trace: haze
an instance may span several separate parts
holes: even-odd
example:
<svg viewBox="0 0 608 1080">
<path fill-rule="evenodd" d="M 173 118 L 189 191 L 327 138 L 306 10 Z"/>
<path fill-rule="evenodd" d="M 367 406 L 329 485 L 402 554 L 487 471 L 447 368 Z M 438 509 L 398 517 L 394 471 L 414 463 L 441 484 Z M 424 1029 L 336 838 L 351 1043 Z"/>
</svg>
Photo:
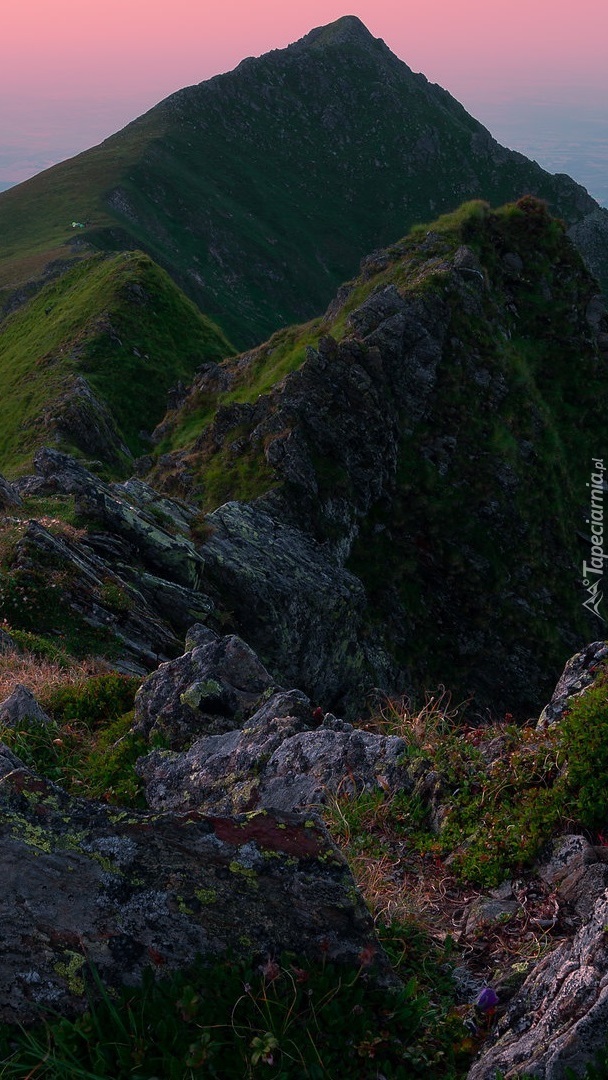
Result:
<svg viewBox="0 0 608 1080">
<path fill-rule="evenodd" d="M 445 87 L 502 142 L 531 156 L 551 171 L 567 171 L 586 186 L 599 201 L 608 205 L 608 78 L 605 51 L 608 11 L 603 0 L 582 0 L 577 4 L 493 0 L 491 6 L 481 0 L 433 0 L 423 5 L 385 0 L 309 0 L 293 8 L 273 0 L 262 0 L 256 5 L 240 0 L 225 0 L 220 6 L 187 0 L 91 0 L 86 4 L 72 0 L 23 0 L 4 18 L 0 48 L 0 183 L 15 183 L 100 141 L 177 89 L 233 68 L 245 57 L 284 47 L 313 28 L 347 14 L 355 14 L 412 68 Z"/>
</svg>

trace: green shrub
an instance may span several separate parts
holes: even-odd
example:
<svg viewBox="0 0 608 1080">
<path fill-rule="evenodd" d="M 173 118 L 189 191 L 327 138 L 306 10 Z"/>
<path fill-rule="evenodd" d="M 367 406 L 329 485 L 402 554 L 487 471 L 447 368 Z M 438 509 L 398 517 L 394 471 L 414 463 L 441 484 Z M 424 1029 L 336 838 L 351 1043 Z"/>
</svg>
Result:
<svg viewBox="0 0 608 1080">
<path fill-rule="evenodd" d="M 572 699 L 569 709 L 561 723 L 561 738 L 568 765 L 567 775 L 568 799 L 572 810 L 580 824 L 592 830 L 604 830 L 608 822 L 608 674 L 598 676 L 595 684 L 579 697 Z"/>
</svg>

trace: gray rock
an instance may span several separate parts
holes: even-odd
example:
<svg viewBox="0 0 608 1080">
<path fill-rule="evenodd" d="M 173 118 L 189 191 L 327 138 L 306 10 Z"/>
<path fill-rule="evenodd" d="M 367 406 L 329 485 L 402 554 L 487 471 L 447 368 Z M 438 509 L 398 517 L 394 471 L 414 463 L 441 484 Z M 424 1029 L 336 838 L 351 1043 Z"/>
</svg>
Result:
<svg viewBox="0 0 608 1080">
<path fill-rule="evenodd" d="M 211 631 L 205 631 L 205 644 L 198 645 L 177 659 L 162 665 L 146 679 L 136 695 L 134 729 L 148 738 L 161 734 L 173 749 L 180 749 L 202 733 L 216 734 L 240 727 L 245 717 L 252 712 L 264 693 L 269 691 L 274 684 L 268 672 L 245 642 L 233 635 L 220 638 Z"/>
<path fill-rule="evenodd" d="M 18 727 L 32 723 L 45 725 L 53 723 L 51 719 L 39 705 L 31 691 L 19 683 L 8 697 L 0 703 L 0 726 L 11 727 Z"/>
<path fill-rule="evenodd" d="M 0 474 L 0 511 L 9 511 L 17 508 L 23 504 L 20 496 L 16 487 L 7 480 Z"/>
<path fill-rule="evenodd" d="M 87 380 L 81 375 L 70 375 L 65 379 L 58 398 L 51 402 L 41 417 L 40 423 L 48 432 L 49 441 L 60 439 L 76 447 L 88 457 L 97 458 L 112 465 L 124 465 L 125 460 L 131 459 L 132 455 L 123 440 L 109 408 L 93 391 Z"/>
<path fill-rule="evenodd" d="M 130 544 L 139 558 L 144 560 L 150 568 L 169 580 L 190 589 L 199 589 L 202 580 L 203 562 L 193 543 L 182 535 L 173 534 L 155 520 L 149 509 L 142 510 L 141 483 L 134 481 L 132 487 L 106 485 L 68 455 L 44 447 L 35 455 L 34 462 L 38 475 L 29 485 L 28 491 L 70 494 L 75 495 L 77 510 L 86 517 L 96 520 Z M 164 512 L 169 501 L 158 497 Z M 183 522 L 183 513 L 176 510 L 176 519 Z M 167 512 L 160 517 L 167 524 Z"/>
<path fill-rule="evenodd" d="M 146 603 L 143 595 L 117 574 L 111 566 L 92 552 L 85 544 L 53 534 L 36 521 L 31 521 L 16 548 L 15 569 L 31 570 L 52 566 L 54 571 L 62 576 L 62 604 L 72 612 L 74 620 L 101 632 L 109 638 L 113 636 L 121 645 L 121 657 L 112 661 L 117 670 L 144 674 L 163 660 L 179 651 L 179 641 L 171 627 L 162 621 L 155 606 Z"/>
<path fill-rule="evenodd" d="M 581 835 L 566 835 L 555 839 L 550 846 L 547 855 L 537 868 L 538 876 L 553 888 L 560 899 L 570 904 L 579 917 L 586 919 L 590 918 L 595 903 L 604 893 L 608 885 L 608 853 L 605 858 L 598 857 L 598 849 L 594 847 Z"/>
<path fill-rule="evenodd" d="M 335 562 L 324 547 L 298 529 L 278 522 L 258 506 L 229 502 L 208 516 L 215 532 L 201 549 L 205 562 L 205 574 L 231 609 L 245 639 L 255 643 L 256 650 L 283 685 L 301 685 L 304 691 L 316 700 L 334 704 L 347 696 L 355 700 L 372 684 L 371 665 L 366 649 L 358 638 L 365 604 L 364 590 L 359 580 Z"/>
<path fill-rule="evenodd" d="M 309 731 L 312 713 L 308 699 L 297 691 L 276 693 L 252 716 L 243 729 L 199 739 L 183 754 L 157 750 L 137 762 L 137 771 L 145 781 L 148 804 L 157 810 L 181 810 L 194 807 L 213 813 L 231 813 L 263 808 L 289 810 L 310 808 L 324 803 L 330 795 L 412 788 L 409 772 L 399 763 L 407 745 L 401 738 L 378 735 L 358 730 L 329 715 L 319 729 Z"/>
<path fill-rule="evenodd" d="M 485 1050 L 468 1074 L 468 1080 L 494 1080 L 498 1073 L 511 1077 L 530 1074 L 542 1080 L 566 1080 L 568 1068 L 577 1076 L 583 1076 L 587 1066 L 605 1046 L 608 1020 L 608 934 L 608 898 L 604 895 L 595 902 L 591 918 L 570 941 L 561 944 L 538 963 L 511 1002 L 497 1029 L 495 1043 Z"/>
<path fill-rule="evenodd" d="M 549 703 L 543 710 L 538 722 L 540 728 L 551 726 L 560 720 L 572 697 L 581 695 L 587 688 L 593 684 L 599 669 L 605 669 L 605 662 L 608 657 L 608 645 L 603 641 L 596 641 L 572 657 L 566 665 Z"/>
<path fill-rule="evenodd" d="M 473 936 L 480 931 L 496 926 L 500 926 L 510 921 L 520 910 L 520 906 L 516 900 L 481 897 L 470 906 L 467 912 L 465 931 L 466 936 Z"/>
<path fill-rule="evenodd" d="M 163 975 L 192 963 L 197 955 L 214 962 L 230 953 L 258 962 L 288 951 L 307 959 L 356 963 L 363 949 L 371 955 L 373 971 L 388 976 L 388 964 L 374 937 L 372 919 L 354 885 L 348 866 L 321 825 L 292 815 L 266 813 L 237 818 L 210 818 L 193 811 L 183 816 L 138 813 L 71 798 L 55 786 L 33 775 L 0 745 L 0 806 L 3 822 L 0 849 L 2 867 L 0 1021 L 27 1023 L 40 1017 L 41 1010 L 72 1014 L 85 1008 L 85 984 L 94 990 L 89 963 L 107 987 L 138 984 L 144 968 L 156 963 Z"/>
<path fill-rule="evenodd" d="M 4 630 L 0 629 L 0 654 L 11 652 L 18 652 L 18 646 L 11 636 Z"/>
</svg>

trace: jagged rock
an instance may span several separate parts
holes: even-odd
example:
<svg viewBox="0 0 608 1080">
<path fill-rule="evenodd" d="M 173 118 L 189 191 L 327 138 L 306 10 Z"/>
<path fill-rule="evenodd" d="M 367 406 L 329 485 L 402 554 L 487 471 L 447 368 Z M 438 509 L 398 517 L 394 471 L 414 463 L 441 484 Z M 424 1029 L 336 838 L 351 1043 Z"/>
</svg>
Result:
<svg viewBox="0 0 608 1080">
<path fill-rule="evenodd" d="M 331 558 L 326 549 L 298 529 L 277 521 L 256 505 L 229 502 L 207 517 L 214 532 L 201 548 L 205 563 L 205 574 L 231 610 L 244 638 L 255 643 L 256 650 L 283 685 L 299 685 L 311 696 L 334 707 L 345 700 L 359 703 L 365 691 L 373 685 L 387 685 L 395 668 L 375 643 L 365 644 L 359 638 L 366 598 L 360 581 Z"/>
<path fill-rule="evenodd" d="M 0 511 L 9 511 L 22 505 L 22 500 L 15 486 L 12 484 L 0 474 Z"/>
<path fill-rule="evenodd" d="M 598 670 L 605 669 L 605 662 L 608 655 L 608 645 L 603 641 L 596 641 L 574 656 L 568 661 L 558 682 L 550 702 L 543 710 L 538 723 L 538 727 L 548 727 L 560 720 L 572 697 L 579 696 L 590 686 L 594 683 Z"/>
<path fill-rule="evenodd" d="M 181 535 L 174 535 L 154 520 L 149 508 L 142 510 L 142 489 L 148 486 L 133 480 L 130 485 L 106 485 L 68 455 L 44 447 L 35 455 L 34 462 L 38 476 L 30 479 L 22 486 L 26 492 L 73 494 L 78 511 L 84 516 L 100 522 L 111 532 L 115 532 L 129 543 L 140 558 L 144 559 L 152 570 L 186 588 L 198 589 L 201 583 L 204 564 L 193 543 Z M 159 496 L 160 516 L 166 525 L 168 521 L 170 501 Z M 178 506 L 174 517 L 183 523 L 183 510 Z M 137 491 L 137 498 L 131 497 Z"/>
<path fill-rule="evenodd" d="M 498 1026 L 495 1044 L 486 1049 L 468 1073 L 468 1080 L 494 1080 L 498 1074 L 510 1077 L 530 1074 L 540 1080 L 565 1080 L 569 1068 L 575 1076 L 583 1076 L 587 1066 L 605 1046 L 608 1017 L 608 937 L 606 933 L 608 922 L 608 899 L 605 893 L 595 903 L 591 918 L 572 939 L 561 944 L 538 963 L 508 1007 Z"/>
<path fill-rule="evenodd" d="M 42 425 L 51 432 L 55 432 L 58 439 L 65 440 L 90 457 L 97 458 L 111 465 L 122 465 L 133 456 L 121 438 L 116 424 L 108 406 L 95 394 L 87 380 L 81 375 L 67 377 L 59 397 L 51 403 L 41 419 Z"/>
<path fill-rule="evenodd" d="M 196 639 L 203 642 L 173 661 L 163 664 L 144 681 L 136 696 L 134 729 L 149 738 L 161 733 L 172 748 L 179 749 L 203 732 L 215 734 L 236 729 L 254 708 L 264 693 L 269 693 L 274 681 L 252 650 L 239 637 L 232 635 L 221 638 L 211 630 L 198 628 L 195 632 Z"/>
<path fill-rule="evenodd" d="M 179 641 L 170 626 L 162 622 L 155 608 L 147 605 L 142 595 L 83 545 L 67 537 L 56 536 L 38 522 L 30 521 L 23 536 L 15 548 L 12 569 L 19 572 L 54 573 L 61 584 L 61 602 L 73 615 L 74 620 L 116 639 L 121 645 L 121 656 L 112 661 L 117 670 L 139 674 L 144 674 L 179 651 Z"/>
<path fill-rule="evenodd" d="M 25 726 L 29 723 L 49 724 L 53 721 L 42 709 L 29 689 L 19 683 L 8 697 L 0 703 L 0 726 L 11 727 Z"/>
<path fill-rule="evenodd" d="M 254 809 L 270 808 L 288 811 L 316 806 L 325 802 L 329 795 L 412 788 L 408 772 L 399 762 L 407 744 L 400 738 L 374 734 L 360 730 L 327 714 L 321 727 L 311 732 L 312 710 L 309 700 L 297 691 L 276 693 L 248 720 L 245 729 L 199 739 L 183 754 L 155 751 L 137 763 L 137 770 L 146 783 L 146 797 L 152 809 L 177 810 L 194 807 L 215 813 L 232 813 Z"/>
<path fill-rule="evenodd" d="M 83 1009 L 85 983 L 91 982 L 89 960 L 107 987 L 138 983 L 144 968 L 156 963 L 163 974 L 190 964 L 198 955 L 216 961 L 228 953 L 262 961 L 285 950 L 307 958 L 356 963 L 363 950 L 375 964 L 376 971 L 388 975 L 388 965 L 374 937 L 372 920 L 356 888 L 346 863 L 322 825 L 290 814 L 268 813 L 232 818 L 210 817 L 194 812 L 177 816 L 140 813 L 76 799 L 27 770 L 11 752 L 0 746 L 0 790 L 2 889 L 0 928 L 3 956 L 0 989 L 0 1021 L 27 1022 L 40 1017 L 41 1008 L 69 1014 Z"/>
</svg>

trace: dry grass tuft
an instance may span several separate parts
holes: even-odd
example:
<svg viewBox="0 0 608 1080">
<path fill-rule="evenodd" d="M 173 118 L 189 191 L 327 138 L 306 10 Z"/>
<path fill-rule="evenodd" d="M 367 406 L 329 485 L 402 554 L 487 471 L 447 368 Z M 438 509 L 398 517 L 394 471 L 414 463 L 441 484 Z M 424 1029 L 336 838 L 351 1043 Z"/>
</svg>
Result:
<svg viewBox="0 0 608 1080">
<path fill-rule="evenodd" d="M 63 666 L 56 662 L 38 657 L 30 653 L 8 651 L 0 655 L 0 702 L 5 700 L 20 683 L 33 693 L 36 698 L 41 698 L 58 686 L 76 684 L 91 676 L 107 673 L 110 669 L 106 663 L 96 658 L 90 658 L 80 661 L 74 659 L 69 666 Z"/>
</svg>

